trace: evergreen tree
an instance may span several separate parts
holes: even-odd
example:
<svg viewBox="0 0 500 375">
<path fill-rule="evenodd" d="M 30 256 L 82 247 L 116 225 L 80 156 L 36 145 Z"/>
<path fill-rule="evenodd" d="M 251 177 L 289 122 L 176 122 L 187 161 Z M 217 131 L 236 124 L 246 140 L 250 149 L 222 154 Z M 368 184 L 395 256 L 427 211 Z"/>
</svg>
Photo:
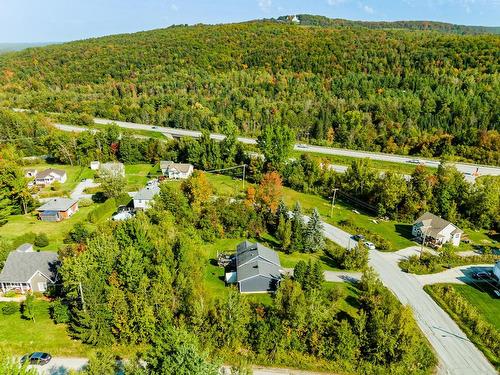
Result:
<svg viewBox="0 0 500 375">
<path fill-rule="evenodd" d="M 301 285 L 303 285 L 307 273 L 307 269 L 308 265 L 305 261 L 301 260 L 295 265 L 293 273 L 293 279 Z"/>
<path fill-rule="evenodd" d="M 293 210 L 293 214 L 291 220 L 291 240 L 290 251 L 297 251 L 302 252 L 304 248 L 304 239 L 303 235 L 304 231 L 304 224 L 301 206 L 299 202 L 296 202 Z"/>
<path fill-rule="evenodd" d="M 323 230 L 323 225 L 319 213 L 316 208 L 314 208 L 311 216 L 305 228 L 304 233 L 304 251 L 314 253 L 323 250 L 325 246 L 325 242 Z"/>
</svg>

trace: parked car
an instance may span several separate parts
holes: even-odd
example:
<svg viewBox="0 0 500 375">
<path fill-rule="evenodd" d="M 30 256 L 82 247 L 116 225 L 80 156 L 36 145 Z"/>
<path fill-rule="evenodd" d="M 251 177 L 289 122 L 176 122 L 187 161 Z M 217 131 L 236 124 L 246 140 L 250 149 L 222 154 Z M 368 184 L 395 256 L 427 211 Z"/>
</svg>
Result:
<svg viewBox="0 0 500 375">
<path fill-rule="evenodd" d="M 361 241 L 366 239 L 365 238 L 362 234 L 357 234 L 352 237 L 353 239 L 353 240 L 357 241 Z"/>
<path fill-rule="evenodd" d="M 374 250 L 376 249 L 375 245 L 371 242 L 367 241 L 365 241 L 363 242 L 366 247 L 370 250 Z"/>
<path fill-rule="evenodd" d="M 23 356 L 21 359 L 21 363 L 23 364 L 27 362 L 31 365 L 40 365 L 42 366 L 48 364 L 52 358 L 50 354 L 42 352 L 35 352 L 31 354 Z"/>
<path fill-rule="evenodd" d="M 492 274 L 491 272 L 481 271 L 472 274 L 472 278 L 478 280 L 485 279 L 487 280 L 492 278 Z"/>
</svg>

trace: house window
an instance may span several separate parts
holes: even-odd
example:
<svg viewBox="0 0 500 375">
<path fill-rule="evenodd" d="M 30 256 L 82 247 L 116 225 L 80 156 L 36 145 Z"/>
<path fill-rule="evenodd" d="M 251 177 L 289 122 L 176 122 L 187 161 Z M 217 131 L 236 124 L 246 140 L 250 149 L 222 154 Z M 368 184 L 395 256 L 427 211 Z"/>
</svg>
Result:
<svg viewBox="0 0 500 375">
<path fill-rule="evenodd" d="M 47 283 L 45 282 L 38 282 L 38 290 L 41 292 L 45 292 L 47 289 Z"/>
</svg>

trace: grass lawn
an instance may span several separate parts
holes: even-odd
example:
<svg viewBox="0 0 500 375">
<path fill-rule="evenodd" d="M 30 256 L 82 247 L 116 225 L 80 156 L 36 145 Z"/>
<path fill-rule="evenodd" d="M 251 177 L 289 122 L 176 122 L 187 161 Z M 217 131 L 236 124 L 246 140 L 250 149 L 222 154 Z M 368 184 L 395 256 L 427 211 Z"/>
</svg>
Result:
<svg viewBox="0 0 500 375">
<path fill-rule="evenodd" d="M 372 232 L 380 235 L 392 243 L 394 250 L 398 250 L 407 247 L 415 245 L 415 243 L 408 238 L 411 230 L 410 225 L 391 221 L 381 221 L 373 222 L 376 218 L 358 209 L 359 214 L 352 211 L 352 207 L 348 204 L 340 200 L 337 200 L 333 211 L 333 215 L 330 219 L 330 212 L 331 202 L 319 196 L 310 194 L 301 193 L 285 187 L 283 190 L 283 196 L 287 205 L 291 207 L 299 200 L 305 213 L 310 213 L 313 208 L 317 208 L 324 221 L 336 226 L 340 221 L 348 219 L 352 220 L 357 226 L 365 228 Z M 224 196 L 242 196 L 244 193 L 241 182 L 228 176 L 221 175 L 207 174 L 208 179 L 212 184 L 217 195 Z"/>
<path fill-rule="evenodd" d="M 49 245 L 42 249 L 57 251 L 63 244 L 63 240 L 71 229 L 75 223 L 86 221 L 87 216 L 90 211 L 97 207 L 97 203 L 87 207 L 81 207 L 71 218 L 58 222 L 47 222 L 38 220 L 36 215 L 32 214 L 22 215 L 14 215 L 9 217 L 7 223 L 0 227 L 0 237 L 17 242 L 16 238 L 18 238 L 31 232 L 36 234 L 41 233 L 46 233 L 49 239 Z"/>
<path fill-rule="evenodd" d="M 157 175 L 157 165 L 153 166 L 149 164 L 133 164 L 131 165 L 125 165 L 125 169 L 127 184 L 127 191 L 137 191 L 143 188 L 150 179 L 147 174 Z"/>
<path fill-rule="evenodd" d="M 484 317 L 485 319 L 500 331 L 500 299 L 496 298 L 493 293 L 492 288 L 485 284 L 477 284 L 481 286 L 482 290 L 480 290 L 473 286 L 469 285 L 452 285 L 454 289 L 470 302 Z"/>
<path fill-rule="evenodd" d="M 0 353 L 7 355 L 22 355 L 36 351 L 42 351 L 47 352 L 54 356 L 86 356 L 90 349 L 79 341 L 71 339 L 68 334 L 66 325 L 62 324 L 56 325 L 49 316 L 49 302 L 39 300 L 35 302 L 35 322 L 29 321 L 22 318 L 20 312 L 10 315 L 0 315 Z"/>
</svg>

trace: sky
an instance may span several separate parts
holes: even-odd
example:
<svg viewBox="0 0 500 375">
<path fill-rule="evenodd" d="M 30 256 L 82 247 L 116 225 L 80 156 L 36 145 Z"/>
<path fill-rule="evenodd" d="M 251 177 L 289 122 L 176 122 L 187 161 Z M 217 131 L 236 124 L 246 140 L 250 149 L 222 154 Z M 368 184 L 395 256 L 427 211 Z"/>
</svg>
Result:
<svg viewBox="0 0 500 375">
<path fill-rule="evenodd" d="M 255 19 L 277 17 L 281 15 L 300 14 L 316 14 L 334 18 L 343 18 L 355 20 L 430 20 L 469 25 L 500 26 L 500 0 L 0 0 L 0 42 L 12 43 L 31 42 L 61 42 L 111 34 L 124 33 L 166 27 L 173 24 L 187 24 L 204 23 L 208 24 L 237 22 Z"/>
</svg>

